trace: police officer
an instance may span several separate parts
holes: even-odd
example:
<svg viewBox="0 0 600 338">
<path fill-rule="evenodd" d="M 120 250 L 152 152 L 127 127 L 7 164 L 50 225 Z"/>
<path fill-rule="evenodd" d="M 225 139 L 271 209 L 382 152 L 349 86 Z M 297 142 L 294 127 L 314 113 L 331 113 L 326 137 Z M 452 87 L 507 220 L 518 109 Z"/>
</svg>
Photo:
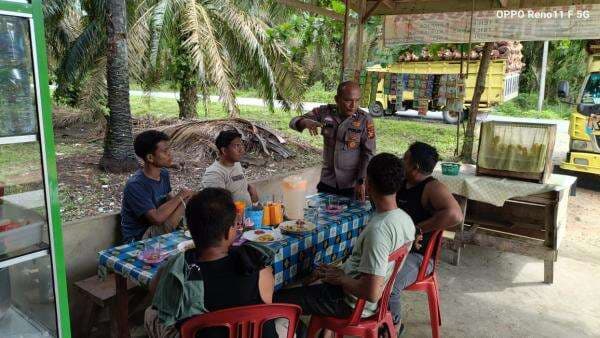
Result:
<svg viewBox="0 0 600 338">
<path fill-rule="evenodd" d="M 361 201 L 365 200 L 365 184 L 366 169 L 369 161 L 374 155 L 376 147 L 376 140 L 374 124 L 370 115 L 358 108 L 361 96 L 361 91 L 358 83 L 347 81 L 339 84 L 335 98 L 336 104 L 331 104 L 320 106 L 301 116 L 293 118 L 290 122 L 290 128 L 301 132 L 305 129 L 309 130 L 311 135 L 316 136 L 319 132 L 317 128 L 321 128 L 321 134 L 324 140 L 323 157 L 323 164 L 320 181 L 317 187 L 319 192 L 331 193 L 349 197 L 354 197 Z"/>
</svg>

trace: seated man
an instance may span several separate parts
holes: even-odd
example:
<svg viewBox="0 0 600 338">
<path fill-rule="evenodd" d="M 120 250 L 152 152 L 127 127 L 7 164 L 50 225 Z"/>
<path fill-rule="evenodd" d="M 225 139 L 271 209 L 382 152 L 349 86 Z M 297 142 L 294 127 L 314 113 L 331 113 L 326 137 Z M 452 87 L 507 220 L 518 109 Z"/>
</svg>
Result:
<svg viewBox="0 0 600 338">
<path fill-rule="evenodd" d="M 215 142 L 217 148 L 219 152 L 219 158 L 211 165 L 206 170 L 202 179 L 202 184 L 203 188 L 214 187 L 223 188 L 229 191 L 233 194 L 234 201 L 243 201 L 248 205 L 257 203 L 259 198 L 255 188 L 247 182 L 243 169 L 239 161 L 240 161 L 245 152 L 244 146 L 239 133 L 233 130 L 221 131 Z"/>
<path fill-rule="evenodd" d="M 357 298 L 366 299 L 367 303 L 363 313 L 364 317 L 372 315 L 377 310 L 377 303 L 381 297 L 385 284 L 393 270 L 393 262 L 388 262 L 389 255 L 406 243 L 414 239 L 415 229 L 410 217 L 396 205 L 395 194 L 399 187 L 403 174 L 401 159 L 391 154 L 383 153 L 373 157 L 367 167 L 366 189 L 376 207 L 376 211 L 358 238 L 350 256 L 341 269 L 333 266 L 320 266 L 316 271 L 324 283 L 278 291 L 275 295 L 275 302 L 299 304 L 305 316 L 313 314 L 345 318 L 351 315 Z"/>
<path fill-rule="evenodd" d="M 154 294 L 152 306 L 146 310 L 145 324 L 149 337 L 179 337 L 179 328 L 187 318 L 206 312 L 246 305 L 271 303 L 274 287 L 274 278 L 271 266 L 275 253 L 266 247 L 250 244 L 232 248 L 236 235 L 235 221 L 236 215 L 235 205 L 230 192 L 219 188 L 207 188 L 192 197 L 187 206 L 185 214 L 195 247 L 172 257 L 157 273 L 150 286 L 150 291 Z M 211 328 L 203 331 L 199 336 L 203 337 L 228 337 L 222 328 Z M 271 322 L 262 337 L 276 337 L 275 328 Z"/>
<path fill-rule="evenodd" d="M 463 220 L 462 212 L 457 202 L 444 184 L 434 179 L 431 175 L 439 159 L 439 155 L 434 147 L 421 142 L 414 142 L 405 153 L 403 159 L 405 178 L 397 194 L 397 205 L 411 217 L 417 230 L 417 237 L 412 249 L 396 279 L 390 300 L 389 306 L 394 318 L 395 325 L 401 322 L 400 301 L 400 294 L 403 289 L 415 282 L 421 264 L 423 260 L 423 256 L 432 234 L 435 230 L 448 228 L 456 225 Z M 433 269 L 433 258 L 429 263 L 427 272 Z"/>
<path fill-rule="evenodd" d="M 172 196 L 169 173 L 167 169 L 173 165 L 169 145 L 169 137 L 164 133 L 154 130 L 149 130 L 141 133 L 134 139 L 134 148 L 136 155 L 142 159 L 144 163 L 143 167 L 135 172 L 128 180 L 124 189 L 121 212 L 121 229 L 124 243 L 140 240 L 143 238 L 152 237 L 173 231 L 182 219 L 186 202 L 192 194 L 191 190 L 183 189 L 176 195 Z"/>
</svg>

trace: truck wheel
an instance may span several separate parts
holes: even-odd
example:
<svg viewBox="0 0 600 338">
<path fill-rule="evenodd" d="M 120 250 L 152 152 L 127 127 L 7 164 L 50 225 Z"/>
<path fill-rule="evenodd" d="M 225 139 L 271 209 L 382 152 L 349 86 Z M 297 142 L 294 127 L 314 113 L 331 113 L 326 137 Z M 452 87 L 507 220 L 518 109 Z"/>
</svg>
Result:
<svg viewBox="0 0 600 338">
<path fill-rule="evenodd" d="M 383 116 L 384 112 L 384 110 L 383 106 L 380 102 L 376 101 L 377 102 L 373 102 L 369 107 L 369 111 L 371 115 L 375 117 L 379 117 Z"/>
<path fill-rule="evenodd" d="M 460 118 L 460 120 L 461 124 L 464 120 L 465 121 L 468 116 L 468 110 L 464 110 L 463 112 L 457 113 L 450 113 L 449 111 L 445 110 L 443 112 L 443 121 L 448 124 L 456 124 L 458 119 Z"/>
</svg>

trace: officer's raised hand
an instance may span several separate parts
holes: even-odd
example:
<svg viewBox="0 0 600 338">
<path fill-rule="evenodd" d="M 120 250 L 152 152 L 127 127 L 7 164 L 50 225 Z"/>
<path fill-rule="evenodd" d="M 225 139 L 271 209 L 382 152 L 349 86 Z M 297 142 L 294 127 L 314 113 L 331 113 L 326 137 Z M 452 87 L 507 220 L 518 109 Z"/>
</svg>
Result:
<svg viewBox="0 0 600 338">
<path fill-rule="evenodd" d="M 311 135 L 315 136 L 319 135 L 319 132 L 318 128 L 321 128 L 323 125 L 319 122 L 307 118 L 303 118 L 300 122 L 301 128 L 304 129 L 308 129 Z"/>
<path fill-rule="evenodd" d="M 364 202 L 366 199 L 366 191 L 364 182 L 357 182 L 354 187 L 355 195 L 355 199 L 361 202 Z"/>
</svg>

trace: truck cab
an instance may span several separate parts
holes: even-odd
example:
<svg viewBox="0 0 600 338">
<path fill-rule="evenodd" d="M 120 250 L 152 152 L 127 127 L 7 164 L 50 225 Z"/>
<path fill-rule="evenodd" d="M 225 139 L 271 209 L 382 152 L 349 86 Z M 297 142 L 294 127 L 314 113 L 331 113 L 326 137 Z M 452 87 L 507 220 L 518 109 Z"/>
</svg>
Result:
<svg viewBox="0 0 600 338">
<path fill-rule="evenodd" d="M 570 148 L 566 158 L 559 166 L 563 169 L 599 175 L 600 175 L 600 53 L 589 56 L 588 73 L 582 86 L 576 102 L 576 105 L 570 116 L 569 134 L 570 138 Z M 568 95 L 568 84 L 562 82 L 559 86 L 558 96 L 565 99 Z"/>
</svg>

